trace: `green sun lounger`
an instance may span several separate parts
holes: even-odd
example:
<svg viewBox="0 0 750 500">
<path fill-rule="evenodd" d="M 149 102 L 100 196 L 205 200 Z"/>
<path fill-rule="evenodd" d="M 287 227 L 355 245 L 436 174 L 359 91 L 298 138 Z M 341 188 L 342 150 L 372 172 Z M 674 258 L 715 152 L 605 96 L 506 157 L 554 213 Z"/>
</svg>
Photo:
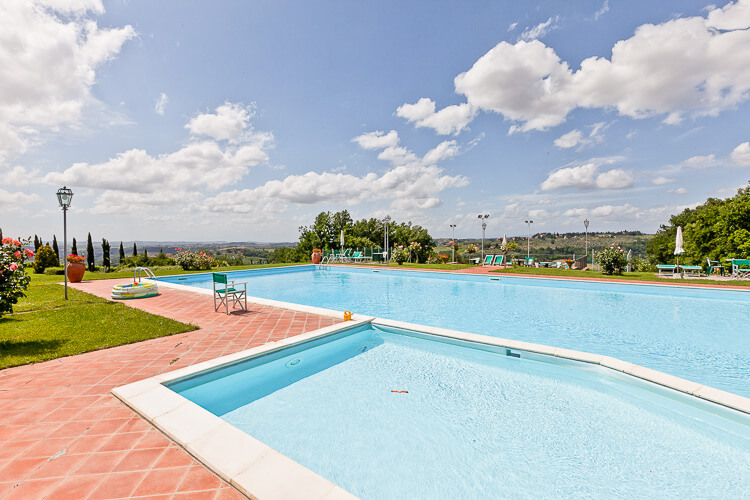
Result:
<svg viewBox="0 0 750 500">
<path fill-rule="evenodd" d="M 672 276 L 677 273 L 677 266 L 675 265 L 670 265 L 658 264 L 657 267 L 659 276 L 660 275 L 670 275 Z"/>
<path fill-rule="evenodd" d="M 699 277 L 702 272 L 702 266 L 694 265 L 679 265 L 680 269 L 683 271 L 685 276 L 695 276 Z"/>
<path fill-rule="evenodd" d="M 488 255 L 484 257 L 486 258 L 485 259 L 482 265 L 492 265 L 493 259 L 494 259 L 494 255 Z"/>
</svg>

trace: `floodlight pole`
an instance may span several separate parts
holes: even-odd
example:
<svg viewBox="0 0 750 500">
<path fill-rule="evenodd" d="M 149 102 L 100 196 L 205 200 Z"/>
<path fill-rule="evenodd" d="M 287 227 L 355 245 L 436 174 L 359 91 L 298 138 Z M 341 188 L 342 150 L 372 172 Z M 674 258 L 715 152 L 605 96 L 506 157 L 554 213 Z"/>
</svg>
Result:
<svg viewBox="0 0 750 500">
<path fill-rule="evenodd" d="M 452 229 L 452 242 L 453 240 L 452 249 L 452 262 L 456 263 L 455 256 L 455 245 L 456 247 L 455 238 L 455 232 L 456 224 L 449 224 Z"/>
<path fill-rule="evenodd" d="M 586 265 L 588 265 L 588 247 L 587 232 L 589 225 L 589 220 L 585 218 L 584 222 L 585 230 L 585 238 L 586 258 Z"/>
<path fill-rule="evenodd" d="M 484 262 L 484 245 L 485 231 L 487 226 L 486 221 L 486 220 L 489 216 L 489 214 L 479 214 L 478 217 L 482 222 L 482 248 L 481 252 L 482 258 L 482 262 Z"/>
<path fill-rule="evenodd" d="M 527 249 L 527 259 L 531 258 L 530 257 L 530 238 L 531 234 L 530 229 L 530 225 L 535 221 L 531 220 L 526 220 L 523 222 L 527 223 L 528 227 Z"/>
<path fill-rule="evenodd" d="M 385 264 L 388 265 L 389 251 L 389 236 L 388 229 L 391 219 L 388 214 L 384 219 L 384 243 L 385 247 L 384 252 L 384 256 Z"/>
</svg>

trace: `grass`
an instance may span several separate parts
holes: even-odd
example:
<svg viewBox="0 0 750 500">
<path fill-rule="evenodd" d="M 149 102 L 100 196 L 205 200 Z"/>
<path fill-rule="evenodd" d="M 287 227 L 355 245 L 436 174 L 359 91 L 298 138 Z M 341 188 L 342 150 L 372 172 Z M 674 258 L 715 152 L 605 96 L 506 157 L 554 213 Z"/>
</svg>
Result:
<svg viewBox="0 0 750 500">
<path fill-rule="evenodd" d="M 556 276 L 590 278 L 598 278 L 618 280 L 626 280 L 663 283 L 696 284 L 708 284 L 718 286 L 750 286 L 750 281 L 738 280 L 720 281 L 707 278 L 697 278 L 679 279 L 660 277 L 652 272 L 637 272 L 625 273 L 621 275 L 606 275 L 599 271 L 590 271 L 550 268 L 540 268 L 515 266 L 511 268 L 494 270 L 491 272 L 510 274 L 523 274 L 539 276 Z"/>
<path fill-rule="evenodd" d="M 61 277 L 32 274 L 32 280 L 25 298 L 20 299 L 14 307 L 14 313 L 0 318 L 0 368 L 4 368 L 42 361 L 189 331 L 198 327 L 154 315 L 69 288 L 68 292 L 69 300 L 65 301 L 62 287 L 58 284 Z"/>
</svg>

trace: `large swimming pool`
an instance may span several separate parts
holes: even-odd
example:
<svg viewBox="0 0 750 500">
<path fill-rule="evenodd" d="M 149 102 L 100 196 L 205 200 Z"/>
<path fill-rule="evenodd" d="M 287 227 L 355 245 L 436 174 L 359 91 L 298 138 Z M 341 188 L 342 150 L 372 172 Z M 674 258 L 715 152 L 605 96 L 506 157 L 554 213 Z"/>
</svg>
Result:
<svg viewBox="0 0 750 500">
<path fill-rule="evenodd" d="M 415 272 L 388 269 L 336 268 L 321 269 L 316 266 L 297 267 L 231 272 L 230 279 L 247 282 L 248 295 L 252 296 L 361 314 L 607 355 L 750 398 L 750 293 L 739 291 L 545 279 Z M 162 281 L 209 289 L 213 286 L 210 273 L 158 278 Z"/>
</svg>

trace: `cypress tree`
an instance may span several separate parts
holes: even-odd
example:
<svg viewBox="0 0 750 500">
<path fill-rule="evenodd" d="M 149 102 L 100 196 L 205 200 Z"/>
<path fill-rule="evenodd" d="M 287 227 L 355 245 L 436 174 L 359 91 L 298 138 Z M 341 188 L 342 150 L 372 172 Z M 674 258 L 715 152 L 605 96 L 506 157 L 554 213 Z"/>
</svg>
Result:
<svg viewBox="0 0 750 500">
<path fill-rule="evenodd" d="M 2 230 L 0 227 L 0 240 L 2 240 Z"/>
<path fill-rule="evenodd" d="M 147 247 L 144 251 L 144 259 L 148 259 Z"/>
<path fill-rule="evenodd" d="M 39 237 L 35 234 L 34 237 L 34 253 L 36 253 L 38 252 L 40 247 L 41 247 L 41 241 Z"/>
<path fill-rule="evenodd" d="M 74 255 L 78 255 L 76 238 L 74 236 L 72 242 L 71 254 Z"/>
<path fill-rule="evenodd" d="M 52 248 L 56 256 L 58 261 L 57 266 L 61 265 L 60 264 L 60 260 L 59 249 L 55 234 L 54 236 L 53 234 L 53 241 Z"/>
<path fill-rule="evenodd" d="M 122 264 L 126 258 L 122 241 L 121 242 L 119 248 L 119 263 Z"/>
<path fill-rule="evenodd" d="M 86 256 L 87 260 L 88 270 L 92 272 L 95 270 L 95 257 L 93 244 L 90 232 L 88 234 Z"/>
<path fill-rule="evenodd" d="M 103 266 L 105 271 L 109 271 L 110 267 L 111 267 L 110 262 L 110 245 L 107 240 L 103 238 L 102 240 L 103 262 Z"/>
<path fill-rule="evenodd" d="M 138 255 L 136 243 L 134 241 L 133 245 L 133 249 L 132 256 L 135 257 Z"/>
</svg>

